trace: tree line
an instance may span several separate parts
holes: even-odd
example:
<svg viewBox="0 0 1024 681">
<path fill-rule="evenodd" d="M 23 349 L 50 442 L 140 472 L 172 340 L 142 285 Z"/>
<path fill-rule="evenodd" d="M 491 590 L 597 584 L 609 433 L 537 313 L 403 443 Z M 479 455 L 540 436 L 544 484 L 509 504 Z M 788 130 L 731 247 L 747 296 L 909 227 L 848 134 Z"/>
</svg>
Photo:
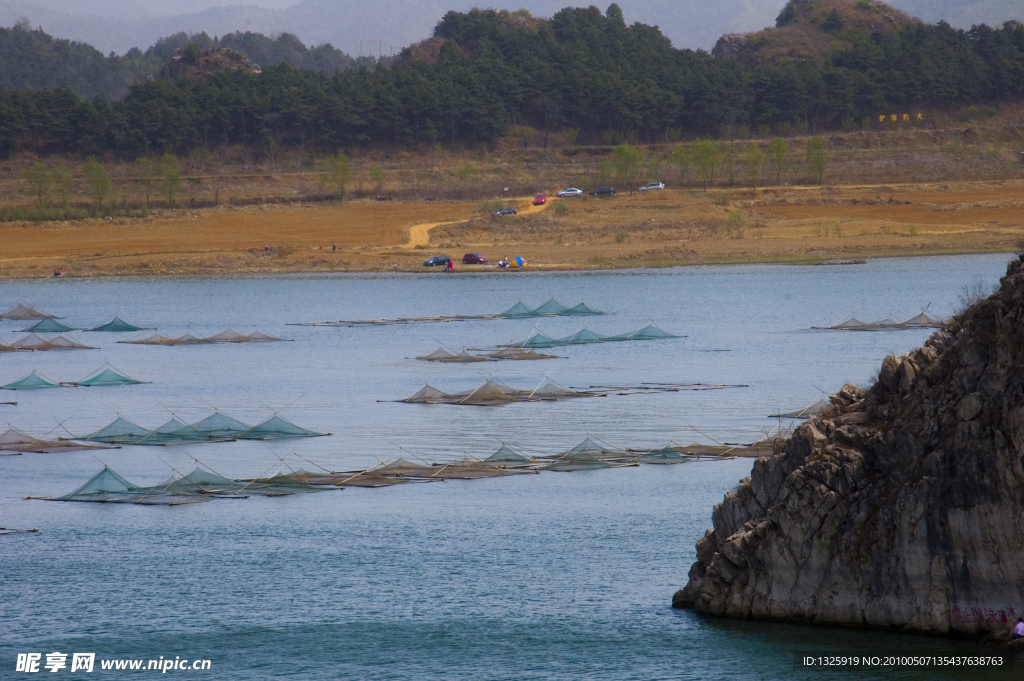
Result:
<svg viewBox="0 0 1024 681">
<path fill-rule="evenodd" d="M 716 136 L 724 129 L 797 130 L 815 133 L 831 128 L 867 125 L 881 113 L 1022 100 L 1024 96 L 1024 24 L 1010 22 L 997 29 L 979 25 L 967 32 L 944 25 L 910 24 L 893 31 L 854 36 L 854 46 L 811 60 L 755 65 L 714 58 L 702 51 L 675 49 L 656 27 L 625 23 L 620 9 L 613 3 L 604 14 L 595 8 L 565 8 L 549 20 L 521 21 L 522 17 L 498 11 L 449 12 L 435 28 L 436 57 L 423 58 L 409 48 L 393 63 L 366 64 L 335 73 L 296 69 L 285 63 L 264 68 L 260 75 L 224 71 L 207 77 L 139 82 L 121 101 L 84 100 L 69 90 L 0 90 L 0 155 L 28 149 L 42 155 L 115 153 L 121 158 L 239 144 L 272 154 L 275 149 L 300 147 L 333 151 L 368 145 L 481 145 L 516 130 L 537 131 L 544 143 L 552 131 L 562 132 L 575 143 L 653 143 Z"/>
</svg>

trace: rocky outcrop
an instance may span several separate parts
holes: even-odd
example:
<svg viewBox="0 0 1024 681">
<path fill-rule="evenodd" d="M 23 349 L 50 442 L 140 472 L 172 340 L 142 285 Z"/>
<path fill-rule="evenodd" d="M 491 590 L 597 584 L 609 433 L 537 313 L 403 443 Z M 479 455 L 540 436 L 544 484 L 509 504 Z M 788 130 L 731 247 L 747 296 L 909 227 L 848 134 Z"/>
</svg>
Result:
<svg viewBox="0 0 1024 681">
<path fill-rule="evenodd" d="M 728 33 L 721 36 L 716 43 L 711 53 L 714 58 L 722 60 L 740 59 L 749 45 L 751 33 Z"/>
<path fill-rule="evenodd" d="M 193 43 L 186 48 L 176 50 L 159 72 L 158 79 L 175 79 L 187 76 L 192 77 L 201 77 L 208 76 L 221 71 L 241 71 L 254 74 L 260 74 L 261 70 L 259 66 L 250 60 L 245 54 L 225 48 L 198 49 Z"/>
<path fill-rule="evenodd" d="M 1012 261 L 997 293 L 974 305 L 912 353 L 884 358 L 875 384 L 868 390 L 848 385 L 831 398 L 837 411 L 828 418 L 815 417 L 799 427 L 779 454 L 757 460 L 751 475 L 713 509 L 713 526 L 696 544 L 697 558 L 685 588 L 675 594 L 673 605 L 716 615 L 804 623 L 886 627 L 922 632 L 1003 635 L 1024 609 L 1024 259 Z"/>
</svg>

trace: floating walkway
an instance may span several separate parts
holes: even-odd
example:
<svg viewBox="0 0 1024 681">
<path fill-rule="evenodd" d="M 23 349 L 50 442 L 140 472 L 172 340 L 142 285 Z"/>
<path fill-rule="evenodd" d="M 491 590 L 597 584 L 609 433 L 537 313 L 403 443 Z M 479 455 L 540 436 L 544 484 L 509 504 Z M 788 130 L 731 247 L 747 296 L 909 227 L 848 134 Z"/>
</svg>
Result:
<svg viewBox="0 0 1024 681">
<path fill-rule="evenodd" d="M 612 314 L 596 309 L 584 303 L 569 307 L 553 297 L 537 308 L 531 308 L 521 301 L 502 313 L 479 315 L 448 315 L 417 317 L 363 320 L 346 320 L 322 322 L 293 323 L 288 325 L 339 327 L 396 325 L 419 323 L 436 323 L 478 320 L 515 319 L 568 316 L 591 316 Z"/>
</svg>

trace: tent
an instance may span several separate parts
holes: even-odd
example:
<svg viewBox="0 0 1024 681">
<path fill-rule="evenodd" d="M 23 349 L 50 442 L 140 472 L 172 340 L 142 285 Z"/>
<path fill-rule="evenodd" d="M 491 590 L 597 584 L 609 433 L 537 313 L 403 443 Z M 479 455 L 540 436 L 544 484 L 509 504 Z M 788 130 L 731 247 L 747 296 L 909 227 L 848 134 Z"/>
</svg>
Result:
<svg viewBox="0 0 1024 681">
<path fill-rule="evenodd" d="M 89 377 L 83 380 L 78 381 L 76 385 L 89 387 L 100 386 L 127 385 L 133 385 L 149 383 L 148 381 L 142 381 L 132 378 L 109 367 L 104 367 L 99 370 Z"/>
<path fill-rule="evenodd" d="M 153 327 L 138 327 L 122 320 L 119 316 L 115 316 L 110 322 L 96 327 L 84 330 L 92 332 L 135 332 L 149 329 Z"/>
<path fill-rule="evenodd" d="M 569 309 L 569 307 L 563 304 L 554 297 L 551 298 L 535 310 L 536 314 L 546 316 L 552 316 L 559 315 Z"/>
<path fill-rule="evenodd" d="M 57 319 L 57 316 L 43 312 L 32 307 L 20 303 L 7 311 L 0 314 L 0 320 L 6 319 L 19 320 L 41 319 L 50 318 Z"/>
<path fill-rule="evenodd" d="M 22 330 L 23 332 L 42 333 L 60 333 L 77 330 L 76 329 L 59 321 L 55 318 L 47 317 Z"/>
<path fill-rule="evenodd" d="M 49 453 L 67 451 L 108 449 L 108 447 L 84 444 L 62 440 L 47 440 L 36 438 L 12 427 L 0 435 L 0 452 L 18 452 Z"/>
<path fill-rule="evenodd" d="M 0 389 L 9 390 L 19 390 L 49 388 L 56 388 L 61 387 L 59 383 L 54 382 L 42 376 L 34 370 L 31 373 L 23 378 L 8 384 L 0 386 Z"/>
<path fill-rule="evenodd" d="M 525 267 L 528 263 L 523 258 L 519 256 L 515 256 L 510 259 L 509 263 L 509 267 L 514 268 L 520 268 Z"/>
</svg>

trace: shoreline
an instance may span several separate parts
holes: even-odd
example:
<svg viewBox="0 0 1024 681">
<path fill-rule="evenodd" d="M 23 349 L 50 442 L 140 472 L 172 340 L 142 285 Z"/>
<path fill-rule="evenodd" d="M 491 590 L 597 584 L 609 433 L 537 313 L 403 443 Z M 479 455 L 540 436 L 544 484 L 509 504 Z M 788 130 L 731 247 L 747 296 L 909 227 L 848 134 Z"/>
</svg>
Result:
<svg viewBox="0 0 1024 681">
<path fill-rule="evenodd" d="M 757 264 L 823 265 L 852 264 L 863 259 L 1017 252 L 1024 246 L 1024 182 L 978 183 L 943 190 L 926 183 L 880 194 L 877 187 L 845 186 L 767 188 L 736 198 L 733 191 L 700 192 L 686 189 L 616 195 L 610 198 L 549 199 L 544 206 L 533 206 L 529 198 L 511 202 L 519 214 L 495 217 L 488 202 L 394 202 L 356 201 L 334 204 L 263 205 L 176 210 L 143 218 L 88 219 L 76 222 L 0 222 L 0 280 L 51 278 L 56 270 L 65 278 L 124 276 L 220 276 L 224 275 L 413 272 L 432 272 L 421 261 L 439 253 L 453 258 L 458 274 L 584 271 Z M 528 263 L 525 268 L 504 271 L 494 267 L 460 264 L 463 253 L 482 253 L 492 264 L 502 257 L 522 256 Z"/>
</svg>

